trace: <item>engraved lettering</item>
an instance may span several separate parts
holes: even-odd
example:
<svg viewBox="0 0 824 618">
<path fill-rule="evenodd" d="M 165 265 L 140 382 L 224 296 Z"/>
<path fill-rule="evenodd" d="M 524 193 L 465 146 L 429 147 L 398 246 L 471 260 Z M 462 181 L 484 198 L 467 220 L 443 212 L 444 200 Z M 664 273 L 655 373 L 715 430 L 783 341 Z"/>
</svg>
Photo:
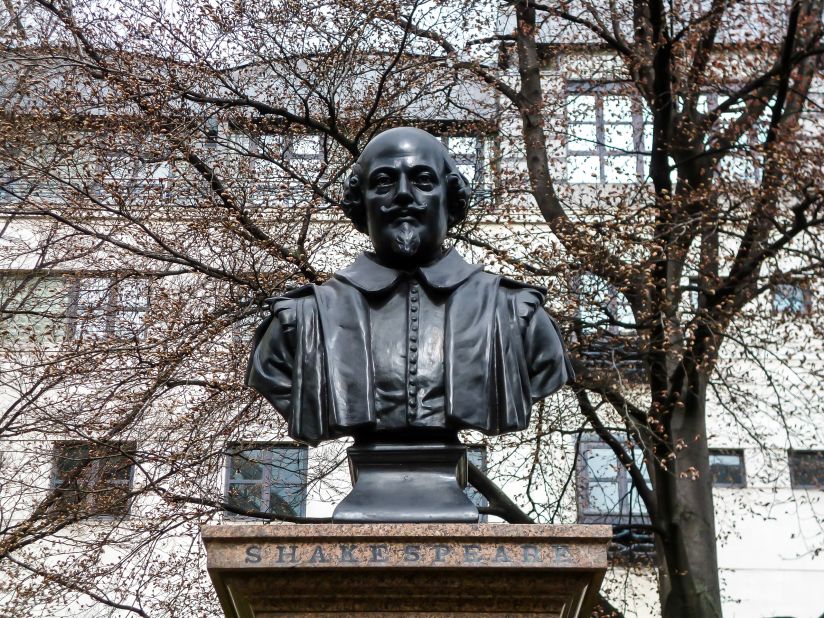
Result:
<svg viewBox="0 0 824 618">
<path fill-rule="evenodd" d="M 511 562 L 511 561 L 506 550 L 506 547 L 501 545 L 497 547 L 496 553 L 495 557 L 493 561 L 496 562 Z"/>
<path fill-rule="evenodd" d="M 277 547 L 278 553 L 276 563 L 283 563 L 287 562 L 286 558 L 287 554 L 287 550 L 286 546 L 278 545 Z M 289 558 L 288 562 L 293 563 L 298 563 L 297 554 L 297 546 L 291 545 L 289 547 L 289 551 L 288 556 Z"/>
<path fill-rule="evenodd" d="M 421 558 L 419 545 L 406 545 L 404 548 L 403 560 L 409 562 L 418 562 Z"/>
<path fill-rule="evenodd" d="M 256 545 L 251 545 L 247 547 L 246 552 L 245 562 L 252 564 L 261 563 L 261 550 L 260 546 Z"/>
<path fill-rule="evenodd" d="M 324 553 L 321 545 L 316 545 L 309 560 L 309 563 L 326 563 L 331 562 Z"/>
<path fill-rule="evenodd" d="M 384 543 L 379 545 L 370 545 L 371 555 L 370 562 L 388 562 L 388 547 Z"/>
<path fill-rule="evenodd" d="M 537 562 L 539 563 L 543 561 L 538 546 L 534 545 L 522 545 L 523 555 L 523 563 Z"/>
<path fill-rule="evenodd" d="M 556 561 L 565 563 L 572 562 L 572 556 L 570 551 L 568 547 L 564 546 L 554 546 L 554 552 Z"/>
<path fill-rule="evenodd" d="M 481 547 L 478 545 L 465 545 L 464 548 L 464 562 L 472 563 L 476 563 L 481 561 L 481 557 L 480 553 Z"/>
<path fill-rule="evenodd" d="M 445 557 L 451 553 L 451 549 L 449 546 L 441 544 L 434 544 L 435 557 L 434 562 L 441 562 L 445 561 Z"/>
<path fill-rule="evenodd" d="M 356 545 L 343 545 L 343 543 L 340 547 L 340 561 L 343 562 L 353 563 L 357 563 L 358 561 L 354 554 L 355 548 L 356 550 Z"/>
</svg>

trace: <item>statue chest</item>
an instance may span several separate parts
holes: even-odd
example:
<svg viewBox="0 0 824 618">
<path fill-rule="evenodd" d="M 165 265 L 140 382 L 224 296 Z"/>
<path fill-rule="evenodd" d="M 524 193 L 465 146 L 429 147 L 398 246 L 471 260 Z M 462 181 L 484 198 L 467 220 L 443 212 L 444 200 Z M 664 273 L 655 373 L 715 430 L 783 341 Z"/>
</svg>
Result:
<svg viewBox="0 0 824 618">
<path fill-rule="evenodd" d="M 386 294 L 368 300 L 371 343 L 375 391 L 374 401 L 377 420 L 376 430 L 389 430 L 407 427 L 445 428 L 444 381 L 444 338 L 447 292 L 434 290 L 411 278 L 402 280 Z"/>
</svg>

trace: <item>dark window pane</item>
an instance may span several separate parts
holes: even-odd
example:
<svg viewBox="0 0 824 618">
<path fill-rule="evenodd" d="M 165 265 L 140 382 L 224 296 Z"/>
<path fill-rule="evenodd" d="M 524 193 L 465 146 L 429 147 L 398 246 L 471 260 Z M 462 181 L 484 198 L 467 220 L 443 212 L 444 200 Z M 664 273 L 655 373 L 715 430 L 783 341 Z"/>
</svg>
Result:
<svg viewBox="0 0 824 618">
<path fill-rule="evenodd" d="M 791 484 L 794 488 L 817 489 L 824 489 L 824 451 L 792 451 L 789 456 L 791 479 Z"/>
<path fill-rule="evenodd" d="M 298 447 L 276 447 L 271 452 L 271 462 L 268 473 L 269 504 L 267 509 L 269 513 L 294 515 L 302 513 L 303 504 L 305 500 L 306 468 L 304 461 L 307 455 L 306 449 Z"/>
<path fill-rule="evenodd" d="M 230 505 L 236 508 L 251 511 L 259 511 L 263 510 L 263 504 L 261 492 L 263 487 L 259 484 L 245 483 L 230 483 L 227 500 Z"/>
<path fill-rule="evenodd" d="M 635 489 L 631 478 L 625 466 L 621 465 L 612 448 L 601 441 L 593 434 L 589 435 L 585 434 L 579 444 L 577 463 L 578 480 L 577 489 L 579 521 L 583 523 L 609 523 L 613 524 L 644 523 L 648 520 L 646 507 Z M 626 452 L 632 456 L 644 479 L 649 480 L 647 469 L 642 450 L 625 443 Z"/>
<path fill-rule="evenodd" d="M 710 450 L 709 461 L 713 484 L 720 487 L 746 487 L 746 481 L 743 452 L 730 450 Z"/>
<path fill-rule="evenodd" d="M 296 511 L 295 506 L 299 511 L 301 495 L 297 494 L 290 497 L 287 492 L 275 487 L 270 487 L 269 496 L 269 502 L 267 511 L 272 514 L 294 516 L 300 514 Z"/>
<path fill-rule="evenodd" d="M 780 284 L 775 286 L 773 293 L 773 310 L 778 313 L 787 313 L 801 315 L 808 315 L 812 309 L 810 291 L 803 286 L 798 284 Z"/>
<path fill-rule="evenodd" d="M 131 460 L 126 453 L 135 449 L 133 444 L 123 444 L 110 447 L 80 443 L 60 443 L 55 446 L 54 466 L 52 476 L 52 484 L 60 497 L 56 509 L 68 505 L 81 505 L 88 515 L 122 515 L 128 513 L 129 507 L 128 497 L 131 487 Z"/>
<path fill-rule="evenodd" d="M 248 450 L 235 454 L 232 458 L 232 465 L 231 478 L 234 481 L 247 480 L 255 480 L 262 481 L 263 477 L 263 469 L 262 451 L 256 450 Z"/>
<path fill-rule="evenodd" d="M 98 467 L 98 478 L 101 483 L 108 484 L 118 484 L 124 481 L 128 481 L 130 477 L 131 462 L 128 456 L 124 454 L 118 454 L 96 453 L 92 452 L 92 456 Z"/>
<path fill-rule="evenodd" d="M 267 512 L 284 515 L 303 515 L 305 511 L 307 466 L 307 447 L 283 445 L 238 445 L 230 449 L 227 476 L 227 502 L 234 507 L 241 509 Z"/>
<path fill-rule="evenodd" d="M 64 445 L 58 445 L 55 450 L 55 483 L 59 485 L 65 481 L 76 480 L 81 467 L 90 463 L 89 452 L 89 446 L 85 444 L 68 444 Z"/>
</svg>

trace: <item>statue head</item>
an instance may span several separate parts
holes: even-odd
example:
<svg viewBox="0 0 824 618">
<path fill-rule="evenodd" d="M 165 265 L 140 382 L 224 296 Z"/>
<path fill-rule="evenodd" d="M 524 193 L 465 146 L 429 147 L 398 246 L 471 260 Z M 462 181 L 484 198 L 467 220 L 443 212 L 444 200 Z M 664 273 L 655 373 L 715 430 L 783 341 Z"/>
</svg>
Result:
<svg viewBox="0 0 824 618">
<path fill-rule="evenodd" d="M 367 144 L 354 166 L 346 185 L 342 205 L 344 212 L 352 221 L 356 229 L 369 235 L 378 258 L 385 264 L 401 268 L 410 268 L 431 262 L 440 254 L 448 229 L 464 219 L 469 205 L 470 189 L 468 181 L 458 170 L 456 164 L 441 141 L 419 128 L 399 127 L 380 133 Z"/>
</svg>

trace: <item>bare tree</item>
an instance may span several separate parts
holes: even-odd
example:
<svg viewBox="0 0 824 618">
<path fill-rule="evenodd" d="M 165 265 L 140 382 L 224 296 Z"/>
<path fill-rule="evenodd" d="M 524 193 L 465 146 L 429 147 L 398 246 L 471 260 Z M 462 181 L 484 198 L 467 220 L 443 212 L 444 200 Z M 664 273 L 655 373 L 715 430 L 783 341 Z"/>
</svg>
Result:
<svg viewBox="0 0 824 618">
<path fill-rule="evenodd" d="M 473 483 L 494 501 L 490 511 L 512 521 L 555 521 L 572 494 L 572 482 L 548 483 L 575 470 L 555 459 L 554 445 L 589 428 L 613 449 L 650 517 L 634 527 L 654 534 L 662 615 L 696 617 L 721 615 L 707 432 L 707 390 L 736 394 L 739 382 L 725 378 L 723 348 L 762 349 L 771 340 L 761 296 L 800 280 L 813 287 L 820 275 L 821 147 L 804 117 L 818 103 L 809 96 L 821 59 L 821 2 L 802 0 L 776 9 L 769 29 L 735 2 L 673 6 L 659 2 L 467 3 L 319 3 L 311 9 L 286 3 L 166 5 L 122 0 L 108 9 L 96 2 L 36 1 L 23 10 L 10 4 L 2 67 L 14 87 L 4 94 L 2 170 L 3 214 L 3 391 L 0 566 L 8 575 L 0 586 L 7 610 L 19 616 L 74 599 L 144 616 L 207 613 L 213 602 L 191 559 L 200 559 L 196 525 L 229 512 L 302 523 L 307 517 L 242 508 L 225 497 L 219 479 L 228 443 L 283 437 L 285 428 L 242 385 L 248 339 L 268 297 L 301 283 L 320 282 L 360 245 L 336 215 L 339 182 L 368 139 L 383 128 L 412 122 L 446 135 L 487 136 L 485 178 L 477 184 L 475 216 L 454 237 L 507 271 L 555 285 L 559 302 L 552 307 L 568 328 L 579 375 L 570 406 L 536 408 L 533 432 L 499 442 L 531 453 L 512 474 L 526 487 L 519 509 L 475 472 Z M 546 68 L 559 65 L 607 74 L 642 118 L 624 155 L 633 167 L 633 181 L 575 193 L 552 162 L 564 141 L 590 142 L 603 177 L 603 127 L 586 137 L 575 96 L 603 105 L 595 89 L 559 90 Z M 308 483 L 331 497 L 342 455 L 338 444 L 312 468 Z M 85 448 L 57 481 L 45 482 L 54 462 L 53 440 Z M 115 480 L 124 465 L 136 471 L 126 494 Z M 107 515 L 109 525 L 84 526 L 94 516 Z M 759 50 L 736 35 L 754 31 Z"/>
</svg>

